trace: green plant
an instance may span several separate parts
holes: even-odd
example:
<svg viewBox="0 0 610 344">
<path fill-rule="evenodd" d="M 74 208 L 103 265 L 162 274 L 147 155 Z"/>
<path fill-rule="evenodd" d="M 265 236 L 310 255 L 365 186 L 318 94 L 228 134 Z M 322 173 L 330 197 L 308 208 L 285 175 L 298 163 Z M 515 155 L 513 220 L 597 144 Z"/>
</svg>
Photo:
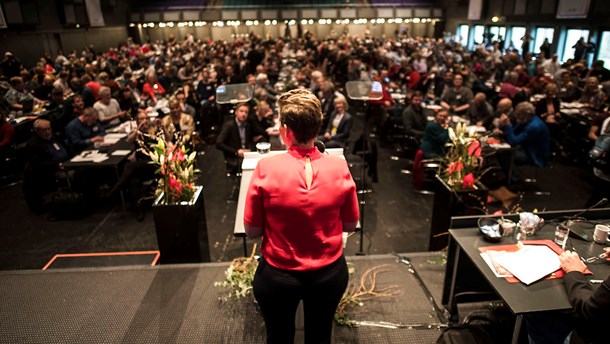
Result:
<svg viewBox="0 0 610 344">
<path fill-rule="evenodd" d="M 464 190 L 474 188 L 476 183 L 484 172 L 480 171 L 480 167 L 483 159 L 481 155 L 482 150 L 478 137 L 475 132 L 466 130 L 466 125 L 462 123 L 458 123 L 455 129 L 449 128 L 449 132 L 450 142 L 447 143 L 448 149 L 439 168 L 439 175 L 444 182 L 455 190 Z"/>
<path fill-rule="evenodd" d="M 393 285 L 383 288 L 377 287 L 377 278 L 380 273 L 392 271 L 391 266 L 385 265 L 376 266 L 366 270 L 362 275 L 358 281 L 350 284 L 347 289 L 338 305 L 335 315 L 335 321 L 340 325 L 352 327 L 358 324 L 358 322 L 350 319 L 349 310 L 355 306 L 363 307 L 366 301 L 379 297 L 391 297 L 400 294 L 399 286 Z M 350 269 L 350 277 L 354 276 L 354 269 Z"/>
<path fill-rule="evenodd" d="M 152 137 L 147 134 L 143 134 L 138 140 L 140 147 L 140 151 L 150 157 L 152 164 L 158 166 L 157 173 L 161 178 L 156 191 L 157 196 L 163 194 L 161 203 L 166 204 L 175 204 L 192 201 L 191 200 L 195 191 L 194 178 L 195 180 L 195 173 L 200 172 L 193 167 L 196 159 L 196 151 L 191 152 L 182 144 L 182 140 L 178 140 L 176 144 L 166 141 L 164 134 L 161 132 Z M 151 141 L 153 140 L 157 142 L 146 144 L 146 141 Z"/>
<path fill-rule="evenodd" d="M 226 294 L 222 295 L 220 298 L 221 301 L 227 301 L 240 299 L 252 294 L 252 286 L 255 273 L 258 266 L 258 260 L 254 257 L 256 250 L 256 244 L 254 244 L 251 255 L 248 257 L 241 257 L 234 259 L 229 267 L 225 272 L 225 278 L 223 281 L 214 283 L 215 286 L 220 288 L 226 290 Z"/>
</svg>

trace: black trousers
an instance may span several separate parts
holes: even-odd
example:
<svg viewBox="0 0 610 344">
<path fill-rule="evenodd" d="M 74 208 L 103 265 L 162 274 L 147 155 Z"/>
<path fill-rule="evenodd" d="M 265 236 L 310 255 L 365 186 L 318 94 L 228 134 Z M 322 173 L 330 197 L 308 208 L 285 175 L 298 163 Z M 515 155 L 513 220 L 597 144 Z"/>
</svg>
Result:
<svg viewBox="0 0 610 344">
<path fill-rule="evenodd" d="M 342 255 L 338 260 L 323 268 L 313 271 L 289 271 L 275 268 L 270 265 L 262 258 L 256 271 L 253 286 L 254 295 L 260 307 L 266 325 L 267 343 L 278 343 L 285 344 L 294 342 L 296 310 L 300 300 L 303 300 L 304 312 L 305 343 L 310 344 L 330 343 L 332 330 L 333 318 L 337 307 L 347 287 L 349 275 L 345 259 Z"/>
</svg>

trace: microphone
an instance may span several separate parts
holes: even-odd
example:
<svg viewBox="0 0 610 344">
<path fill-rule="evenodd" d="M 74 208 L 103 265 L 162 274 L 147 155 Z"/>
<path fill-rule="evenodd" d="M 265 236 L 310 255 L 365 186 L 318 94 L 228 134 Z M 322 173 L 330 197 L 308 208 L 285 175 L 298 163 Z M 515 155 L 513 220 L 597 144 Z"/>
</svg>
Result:
<svg viewBox="0 0 610 344">
<path fill-rule="evenodd" d="M 576 226 L 571 226 L 575 223 L 571 221 L 578 218 L 578 217 L 594 208 L 605 205 L 608 201 L 608 198 L 603 198 L 593 205 L 578 213 L 568 217 L 563 221 L 563 226 L 568 227 L 569 231 L 569 235 L 571 235 L 579 239 L 586 241 L 591 241 L 591 240 L 587 232 L 586 233 L 583 229 Z"/>
<path fill-rule="evenodd" d="M 608 201 L 608 199 L 607 198 L 603 198 L 593 205 L 578 213 L 567 218 L 569 219 L 566 220 L 574 219 L 572 218 L 577 218 L 581 215 L 587 212 L 592 209 L 605 205 Z"/>
<path fill-rule="evenodd" d="M 325 144 L 321 141 L 319 140 L 315 140 L 314 142 L 314 146 L 321 152 L 319 153 L 324 153 L 326 148 Z"/>
</svg>

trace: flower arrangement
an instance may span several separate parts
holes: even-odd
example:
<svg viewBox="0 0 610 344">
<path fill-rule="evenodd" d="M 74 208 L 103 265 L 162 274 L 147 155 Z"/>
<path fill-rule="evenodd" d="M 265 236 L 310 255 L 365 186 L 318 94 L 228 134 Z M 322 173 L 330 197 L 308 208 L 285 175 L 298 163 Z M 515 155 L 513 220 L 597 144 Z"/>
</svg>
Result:
<svg viewBox="0 0 610 344">
<path fill-rule="evenodd" d="M 251 255 L 248 257 L 242 257 L 234 259 L 229 267 L 225 272 L 225 280 L 213 283 L 217 287 L 227 290 L 227 293 L 220 297 L 220 301 L 228 301 L 243 298 L 249 295 L 252 295 L 252 285 L 255 273 L 258 266 L 258 261 L 255 256 L 256 248 L 257 244 L 254 244 Z"/>
<path fill-rule="evenodd" d="M 473 131 L 466 131 L 466 125 L 459 122 L 455 130 L 450 127 L 449 132 L 450 142 L 447 143 L 448 149 L 443 160 L 438 173 L 442 180 L 455 190 L 465 190 L 475 188 L 475 184 L 483 173 L 479 170 L 483 159 L 481 155 L 482 148 L 477 137 Z"/>
<path fill-rule="evenodd" d="M 394 285 L 386 286 L 382 288 L 377 285 L 378 274 L 392 271 L 391 266 L 387 264 L 370 268 L 363 272 L 359 280 L 354 277 L 356 270 L 355 266 L 348 262 L 351 283 L 346 290 L 340 301 L 335 314 L 334 319 L 339 325 L 351 327 L 363 325 L 379 326 L 380 324 L 368 321 L 358 321 L 351 319 L 350 315 L 353 308 L 358 307 L 363 307 L 366 302 L 381 297 L 392 297 L 398 295 L 401 291 L 398 285 Z M 218 298 L 222 302 L 236 302 L 245 298 L 253 296 L 253 282 L 255 273 L 258 266 L 258 261 L 255 255 L 257 247 L 255 243 L 250 257 L 242 257 L 234 259 L 224 274 L 225 278 L 223 281 L 215 282 L 214 285 L 225 292 Z M 387 327 L 388 323 L 381 327 Z M 395 325 L 402 326 L 397 324 L 390 324 Z"/>
<path fill-rule="evenodd" d="M 187 203 L 191 201 L 196 189 L 194 183 L 195 173 L 200 171 L 194 169 L 194 165 L 196 157 L 196 151 L 191 152 L 182 144 L 182 140 L 178 140 L 176 144 L 166 141 L 165 137 L 162 131 L 153 137 L 156 143 L 147 144 L 141 139 L 139 139 L 140 149 L 143 153 L 150 157 L 152 164 L 158 166 L 157 172 L 161 178 L 156 191 L 156 196 L 162 196 L 161 203 L 166 205 L 173 204 Z M 152 140 L 153 138 L 147 135 Z"/>
</svg>

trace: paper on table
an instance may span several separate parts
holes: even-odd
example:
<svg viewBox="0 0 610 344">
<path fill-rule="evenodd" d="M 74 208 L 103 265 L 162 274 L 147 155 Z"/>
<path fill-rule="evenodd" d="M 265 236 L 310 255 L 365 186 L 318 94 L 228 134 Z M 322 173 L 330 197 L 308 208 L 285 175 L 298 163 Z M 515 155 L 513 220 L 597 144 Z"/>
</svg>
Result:
<svg viewBox="0 0 610 344">
<path fill-rule="evenodd" d="M 88 161 L 97 162 L 101 162 L 107 160 L 108 158 L 107 154 L 103 153 L 98 152 L 100 151 L 94 150 L 88 150 L 82 152 L 78 155 L 74 157 L 69 161 L 74 162 L 90 162 Z"/>
<path fill-rule="evenodd" d="M 132 152 L 129 150 L 117 150 L 113 152 L 112 151 L 111 155 L 116 156 L 123 156 L 127 155 Z"/>
<path fill-rule="evenodd" d="M 512 277 L 514 276 L 503 267 L 497 263 L 497 257 L 498 257 L 509 252 L 505 251 L 490 251 L 492 250 L 480 253 L 481 256 L 486 263 L 490 268 L 493 273 L 494 273 L 496 277 L 500 278 L 507 277 Z"/>
<path fill-rule="evenodd" d="M 106 145 L 110 145 L 115 143 L 119 141 L 119 140 L 127 135 L 126 133 L 111 133 L 104 136 L 104 140 L 103 144 Z"/>
<path fill-rule="evenodd" d="M 560 268 L 560 262 L 557 254 L 548 247 L 544 245 L 526 245 L 520 250 L 515 252 L 509 253 L 495 257 L 494 261 L 502 266 L 511 273 L 523 283 L 528 285 L 554 272 Z"/>
</svg>

